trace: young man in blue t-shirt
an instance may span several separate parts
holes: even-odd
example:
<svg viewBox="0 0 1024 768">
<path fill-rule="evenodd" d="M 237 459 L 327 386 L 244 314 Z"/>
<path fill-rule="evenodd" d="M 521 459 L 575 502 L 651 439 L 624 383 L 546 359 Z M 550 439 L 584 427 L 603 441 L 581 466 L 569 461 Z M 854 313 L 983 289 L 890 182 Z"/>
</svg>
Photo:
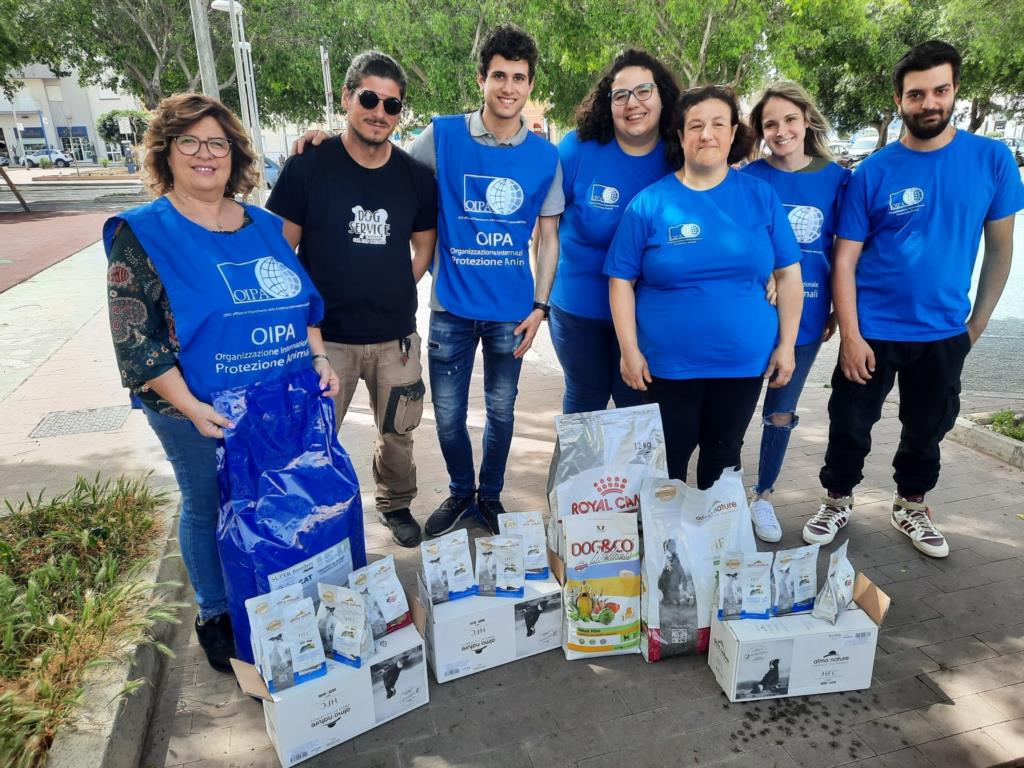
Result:
<svg viewBox="0 0 1024 768">
<path fill-rule="evenodd" d="M 480 48 L 477 79 L 485 102 L 480 110 L 468 114 L 436 117 L 409 149 L 412 156 L 435 170 L 439 187 L 438 240 L 432 271 L 431 319 L 427 346 L 429 375 L 438 437 L 450 479 L 450 495 L 428 519 L 424 529 L 427 536 L 443 535 L 472 512 L 493 534 L 498 532 L 497 516 L 504 511 L 500 499 L 514 422 L 514 409 L 522 360 L 548 311 L 548 300 L 558 259 L 557 220 L 565 205 L 556 147 L 529 131 L 520 115 L 533 88 L 538 51 L 532 38 L 513 24 L 494 28 Z M 467 428 L 469 387 L 478 343 L 483 347 L 486 418 L 479 483 L 475 472 L 472 446 Z M 536 276 L 530 270 L 529 241 L 537 223 Z"/>
<path fill-rule="evenodd" d="M 896 489 L 890 523 L 920 551 L 932 557 L 947 557 L 949 545 L 934 524 L 923 497 L 937 484 L 940 467 L 940 442 L 953 425 L 959 410 L 960 377 L 964 359 L 984 330 L 1005 285 L 1011 264 L 1014 217 L 1024 206 L 1024 185 L 1006 145 L 956 129 L 950 122 L 959 83 L 961 57 L 953 47 L 937 40 L 915 46 L 897 63 L 894 73 L 895 100 L 906 128 L 906 136 L 866 159 L 852 176 L 841 212 L 833 263 L 833 298 L 841 334 L 840 358 L 832 378 L 829 442 L 820 479 L 827 493 L 820 508 L 803 527 L 803 538 L 810 543 L 829 543 L 851 518 L 854 486 L 861 481 L 863 465 L 871 445 L 871 427 L 879 420 L 884 399 L 898 382 L 902 431 L 894 462 Z M 973 309 L 968 294 L 982 231 L 985 236 L 985 254 Z"/>
</svg>

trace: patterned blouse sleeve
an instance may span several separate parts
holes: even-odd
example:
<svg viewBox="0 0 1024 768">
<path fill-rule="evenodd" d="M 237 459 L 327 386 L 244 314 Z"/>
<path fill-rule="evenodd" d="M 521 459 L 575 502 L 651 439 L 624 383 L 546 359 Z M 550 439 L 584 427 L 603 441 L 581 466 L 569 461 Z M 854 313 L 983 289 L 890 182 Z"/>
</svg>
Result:
<svg viewBox="0 0 1024 768">
<path fill-rule="evenodd" d="M 151 261 L 127 223 L 122 223 L 114 238 L 108 260 L 107 282 L 109 319 L 113 343 L 123 385 L 135 392 L 143 391 L 145 382 L 158 376 L 177 365 L 177 354 L 180 348 L 174 333 L 173 317 L 164 287 Z"/>
</svg>

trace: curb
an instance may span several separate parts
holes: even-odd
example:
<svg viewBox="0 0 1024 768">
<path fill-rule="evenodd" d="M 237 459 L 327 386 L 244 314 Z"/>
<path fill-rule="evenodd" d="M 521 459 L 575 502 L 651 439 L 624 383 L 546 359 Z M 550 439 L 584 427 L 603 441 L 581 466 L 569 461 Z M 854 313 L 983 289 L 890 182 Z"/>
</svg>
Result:
<svg viewBox="0 0 1024 768">
<path fill-rule="evenodd" d="M 997 433 L 964 417 L 957 417 L 954 427 L 948 435 L 950 439 L 966 447 L 998 459 L 1016 468 L 1024 470 L 1024 443 Z"/>
<path fill-rule="evenodd" d="M 157 696 L 157 688 L 166 658 L 149 644 L 139 644 L 121 664 L 98 668 L 86 677 L 81 705 L 74 711 L 70 720 L 57 732 L 46 760 L 46 768 L 137 768 L 141 759 L 150 720 Z M 178 548 L 176 525 L 180 512 L 180 500 L 171 499 L 176 511 L 166 517 L 168 535 L 163 551 L 142 576 L 147 583 L 174 581 L 184 585 L 187 577 Z M 153 639 L 167 643 L 175 625 L 164 622 L 153 627 Z M 144 678 L 148 682 L 132 695 L 123 698 L 118 695 L 128 681 Z M 183 587 L 161 589 L 162 598 L 169 602 L 179 600 Z"/>
</svg>

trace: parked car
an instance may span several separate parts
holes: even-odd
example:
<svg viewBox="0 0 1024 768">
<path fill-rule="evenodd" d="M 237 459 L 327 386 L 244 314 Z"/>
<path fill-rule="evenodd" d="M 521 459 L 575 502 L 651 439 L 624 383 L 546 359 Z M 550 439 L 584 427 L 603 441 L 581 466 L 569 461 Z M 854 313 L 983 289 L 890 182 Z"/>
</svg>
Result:
<svg viewBox="0 0 1024 768">
<path fill-rule="evenodd" d="M 850 160 L 850 166 L 855 165 L 876 151 L 877 138 L 868 136 L 866 137 L 861 137 L 857 139 L 849 145 L 848 155 Z"/>
<path fill-rule="evenodd" d="M 851 161 L 849 152 L 850 144 L 848 141 L 831 141 L 829 144 L 829 149 L 837 163 L 843 167 L 849 167 Z"/>
<path fill-rule="evenodd" d="M 0 166 L 9 166 L 10 164 L 9 158 L 5 155 L 0 155 Z"/>
<path fill-rule="evenodd" d="M 24 159 L 24 165 L 31 168 L 40 166 L 43 159 L 49 159 L 55 166 L 63 168 L 71 165 L 74 161 L 72 157 L 60 151 L 53 149 L 44 149 L 32 152 L 26 155 Z"/>
<path fill-rule="evenodd" d="M 276 182 L 280 173 L 281 167 L 275 160 L 265 156 L 264 159 L 264 167 L 263 174 L 268 189 L 271 189 Z"/>
<path fill-rule="evenodd" d="M 998 139 L 1008 146 L 1013 153 L 1018 166 L 1020 167 L 1024 167 L 1024 138 L 1008 137 Z"/>
</svg>

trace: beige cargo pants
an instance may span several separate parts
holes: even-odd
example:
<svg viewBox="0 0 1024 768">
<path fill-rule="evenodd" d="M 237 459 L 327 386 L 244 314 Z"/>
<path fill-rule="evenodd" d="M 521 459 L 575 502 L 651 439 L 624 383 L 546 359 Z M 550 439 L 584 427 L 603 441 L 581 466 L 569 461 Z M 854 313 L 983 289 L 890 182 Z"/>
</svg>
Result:
<svg viewBox="0 0 1024 768">
<path fill-rule="evenodd" d="M 340 429 L 360 379 L 365 381 L 378 433 L 372 467 L 376 488 L 376 506 L 378 513 L 410 507 L 417 491 L 412 432 L 421 421 L 425 389 L 422 377 L 420 336 L 414 332 L 406 340 L 400 339 L 375 344 L 359 345 L 327 342 L 325 346 L 330 363 L 339 376 L 341 389 L 334 399 Z"/>
</svg>

